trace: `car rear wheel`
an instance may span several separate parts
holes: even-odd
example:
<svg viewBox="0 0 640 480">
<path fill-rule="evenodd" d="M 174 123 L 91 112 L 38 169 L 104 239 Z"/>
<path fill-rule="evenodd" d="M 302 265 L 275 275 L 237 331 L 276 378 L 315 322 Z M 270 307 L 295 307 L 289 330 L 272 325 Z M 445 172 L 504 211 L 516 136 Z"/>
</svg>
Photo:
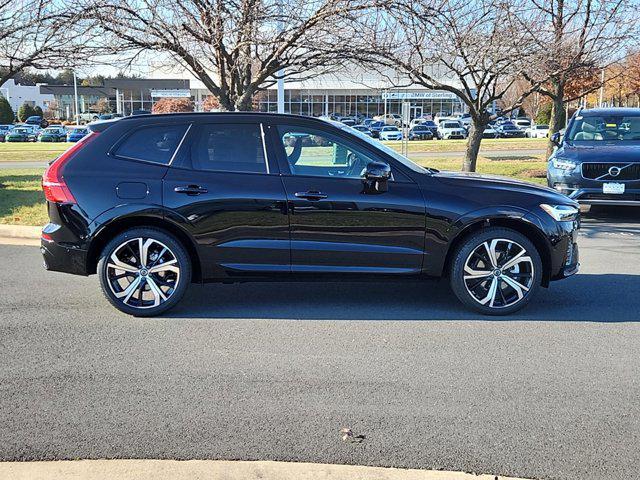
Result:
<svg viewBox="0 0 640 480">
<path fill-rule="evenodd" d="M 183 296 L 191 280 L 191 262 L 188 254 L 183 245 L 175 238 L 163 230 L 152 228 L 134 228 L 123 232 L 110 241 L 103 250 L 98 263 L 98 272 L 103 293 L 112 305 L 123 312 L 136 316 L 154 316 L 165 312 L 176 305 Z"/>
<path fill-rule="evenodd" d="M 519 232 L 506 228 L 492 227 L 480 231 L 463 240 L 454 253 L 450 274 L 451 287 L 460 301 L 468 307 L 487 315 L 506 315 L 518 311 L 530 302 L 540 287 L 542 276 L 542 263 L 540 255 L 531 241 Z"/>
</svg>

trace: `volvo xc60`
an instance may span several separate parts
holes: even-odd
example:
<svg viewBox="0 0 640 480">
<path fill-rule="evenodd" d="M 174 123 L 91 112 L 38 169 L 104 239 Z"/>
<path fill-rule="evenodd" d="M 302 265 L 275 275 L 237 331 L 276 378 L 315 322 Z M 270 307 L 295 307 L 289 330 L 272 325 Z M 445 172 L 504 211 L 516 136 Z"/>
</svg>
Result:
<svg viewBox="0 0 640 480">
<path fill-rule="evenodd" d="M 106 299 L 121 311 L 138 316 L 157 315 L 177 305 L 191 282 L 389 280 L 421 280 L 427 277 L 447 276 L 457 297 L 467 306 L 485 314 L 511 314 L 528 303 L 540 287 L 575 273 L 579 267 L 576 237 L 580 214 L 576 203 L 552 189 L 505 178 L 439 171 L 418 166 L 378 141 L 347 126 L 299 116 L 249 113 L 143 115 L 88 125 L 91 132 L 52 163 L 42 177 L 50 221 L 42 231 L 41 248 L 46 269 L 80 275 L 97 274 Z"/>
</svg>

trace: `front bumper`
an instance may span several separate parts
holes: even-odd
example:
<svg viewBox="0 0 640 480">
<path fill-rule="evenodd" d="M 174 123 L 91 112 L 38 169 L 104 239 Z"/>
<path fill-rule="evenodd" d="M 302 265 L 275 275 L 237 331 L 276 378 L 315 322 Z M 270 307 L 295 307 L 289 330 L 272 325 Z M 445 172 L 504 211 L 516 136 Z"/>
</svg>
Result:
<svg viewBox="0 0 640 480">
<path fill-rule="evenodd" d="M 636 180 L 616 182 L 613 180 L 601 181 L 584 178 L 581 173 L 581 166 L 579 165 L 572 171 L 568 171 L 554 168 L 550 163 L 547 170 L 547 178 L 548 186 L 566 195 L 581 204 L 590 205 L 640 206 L 640 180 Z M 625 186 L 625 192 L 621 194 L 605 194 L 603 191 L 603 184 L 611 182 L 614 183 L 623 183 Z"/>
</svg>

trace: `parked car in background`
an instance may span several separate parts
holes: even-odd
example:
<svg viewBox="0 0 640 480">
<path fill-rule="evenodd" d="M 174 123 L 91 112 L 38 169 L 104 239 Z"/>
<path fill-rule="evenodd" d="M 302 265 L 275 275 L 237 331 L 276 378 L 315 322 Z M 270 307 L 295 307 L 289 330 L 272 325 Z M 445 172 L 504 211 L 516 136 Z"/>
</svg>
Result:
<svg viewBox="0 0 640 480">
<path fill-rule="evenodd" d="M 423 124 L 426 120 L 426 119 L 419 117 L 417 118 L 415 118 L 410 121 L 409 126 L 410 129 L 418 125 L 419 125 Z"/>
<path fill-rule="evenodd" d="M 516 118 L 516 119 L 512 121 L 518 128 L 524 131 L 531 127 L 532 126 L 532 122 L 530 119 L 526 118 Z"/>
<path fill-rule="evenodd" d="M 398 127 L 402 126 L 402 118 L 400 115 L 396 114 L 388 114 L 384 115 L 374 116 L 375 120 L 384 122 L 387 125 L 394 125 Z"/>
<path fill-rule="evenodd" d="M 80 140 L 86 136 L 89 132 L 90 131 L 86 128 L 74 128 L 68 130 L 67 136 L 66 138 L 67 142 L 76 142 Z"/>
<path fill-rule="evenodd" d="M 438 129 L 438 127 L 436 123 L 432 120 L 426 120 L 420 125 L 427 128 L 432 132 L 433 138 L 439 138 Z"/>
<path fill-rule="evenodd" d="M 45 269 L 79 275 L 97 274 L 104 296 L 116 308 L 132 316 L 158 316 L 178 304 L 192 282 L 299 281 L 328 281 L 409 279 L 419 281 L 427 277 L 446 277 L 455 295 L 468 307 L 488 315 L 509 315 L 528 304 L 540 288 L 579 271 L 577 240 L 580 214 L 577 204 L 560 193 L 534 184 L 510 179 L 422 168 L 387 146 L 344 125 L 300 116 L 241 112 L 159 115 L 90 124 L 91 134 L 58 157 L 44 173 L 42 183 L 50 222 L 42 229 L 41 246 Z M 52 283 L 65 280 L 52 276 Z"/>
<path fill-rule="evenodd" d="M 525 130 L 525 137 L 530 138 L 545 138 L 549 136 L 549 129 L 548 125 L 533 125 Z"/>
<path fill-rule="evenodd" d="M 483 138 L 498 138 L 499 136 L 495 126 L 491 124 L 487 125 L 487 126 L 483 132 Z"/>
<path fill-rule="evenodd" d="M 362 119 L 361 125 L 362 125 L 368 128 L 375 120 L 372 118 L 367 117 Z"/>
<path fill-rule="evenodd" d="M 380 140 L 402 140 L 403 135 L 401 130 L 395 126 L 386 126 L 381 129 L 379 136 Z"/>
<path fill-rule="evenodd" d="M 30 128 L 30 126 L 17 126 L 10 131 L 5 137 L 5 142 L 29 142 L 33 141 L 35 142 L 37 138 L 37 134 L 34 129 Z"/>
<path fill-rule="evenodd" d="M 63 126 L 50 126 L 40 131 L 38 135 L 38 141 L 43 142 L 55 142 L 66 141 L 67 131 Z"/>
<path fill-rule="evenodd" d="M 421 125 L 417 125 L 409 130 L 408 135 L 408 140 L 433 140 L 434 136 L 431 130 L 427 126 Z"/>
<path fill-rule="evenodd" d="M 352 127 L 352 128 L 369 136 L 372 137 L 373 135 L 370 129 L 363 125 L 356 125 Z"/>
<path fill-rule="evenodd" d="M 507 121 L 498 125 L 496 129 L 498 133 L 498 138 L 520 138 L 524 137 L 524 131 L 519 128 L 513 123 L 509 121 Z"/>
<path fill-rule="evenodd" d="M 46 128 L 49 124 L 47 120 L 40 116 L 31 116 L 26 119 L 24 123 L 27 125 L 31 125 L 36 126 L 40 128 Z"/>
<path fill-rule="evenodd" d="M 369 128 L 371 132 L 373 138 L 379 138 L 380 132 L 386 125 L 384 122 L 380 121 L 373 121 L 369 126 Z"/>
<path fill-rule="evenodd" d="M 439 125 L 440 122 L 446 119 L 449 119 L 451 115 L 444 112 L 438 112 L 434 115 L 433 119 L 436 124 Z"/>
<path fill-rule="evenodd" d="M 467 132 L 461 125 L 458 121 L 449 120 L 445 120 L 440 123 L 438 129 L 438 137 L 441 139 L 462 139 L 466 138 Z"/>
<path fill-rule="evenodd" d="M 470 113 L 460 113 L 453 115 L 453 117 L 452 118 L 460 122 L 463 127 L 468 130 L 471 126 L 472 120 Z"/>
<path fill-rule="evenodd" d="M 356 125 L 356 121 L 354 118 L 350 117 L 342 117 L 340 120 L 341 123 L 348 126 L 352 126 Z"/>
<path fill-rule="evenodd" d="M 599 108 L 588 110 L 578 110 L 570 120 L 564 135 L 556 134 L 552 135 L 551 140 L 557 147 L 549 159 L 547 174 L 548 185 L 582 204 L 601 205 L 617 205 L 640 206 L 640 108 Z"/>
<path fill-rule="evenodd" d="M 109 114 L 111 113 L 107 114 L 100 114 L 98 117 L 99 120 L 109 120 L 113 118 L 114 118 L 113 114 Z"/>
<path fill-rule="evenodd" d="M 0 125 L 0 142 L 4 142 L 5 141 L 5 137 L 11 130 L 14 126 L 12 125 L 7 125 Z"/>
<path fill-rule="evenodd" d="M 84 124 L 85 124 L 98 120 L 100 115 L 100 112 L 92 110 L 88 110 L 88 111 L 83 112 L 78 115 L 78 119 L 79 123 Z M 73 119 L 75 122 L 75 117 Z"/>
<path fill-rule="evenodd" d="M 137 110 L 133 110 L 131 113 L 132 116 L 139 115 L 147 115 L 153 113 L 147 110 L 139 109 Z"/>
</svg>

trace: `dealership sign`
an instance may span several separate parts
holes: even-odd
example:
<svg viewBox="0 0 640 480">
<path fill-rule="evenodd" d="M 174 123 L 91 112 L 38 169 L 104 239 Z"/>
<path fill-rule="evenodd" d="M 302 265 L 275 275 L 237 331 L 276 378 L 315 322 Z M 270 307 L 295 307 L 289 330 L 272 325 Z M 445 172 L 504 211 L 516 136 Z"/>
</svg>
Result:
<svg viewBox="0 0 640 480">
<path fill-rule="evenodd" d="M 151 98 L 191 98 L 191 93 L 189 89 L 156 89 L 151 91 Z"/>
<path fill-rule="evenodd" d="M 386 100 L 418 100 L 441 99 L 457 99 L 456 95 L 450 92 L 440 91 L 430 91 L 426 92 L 382 92 L 382 98 Z"/>
</svg>

